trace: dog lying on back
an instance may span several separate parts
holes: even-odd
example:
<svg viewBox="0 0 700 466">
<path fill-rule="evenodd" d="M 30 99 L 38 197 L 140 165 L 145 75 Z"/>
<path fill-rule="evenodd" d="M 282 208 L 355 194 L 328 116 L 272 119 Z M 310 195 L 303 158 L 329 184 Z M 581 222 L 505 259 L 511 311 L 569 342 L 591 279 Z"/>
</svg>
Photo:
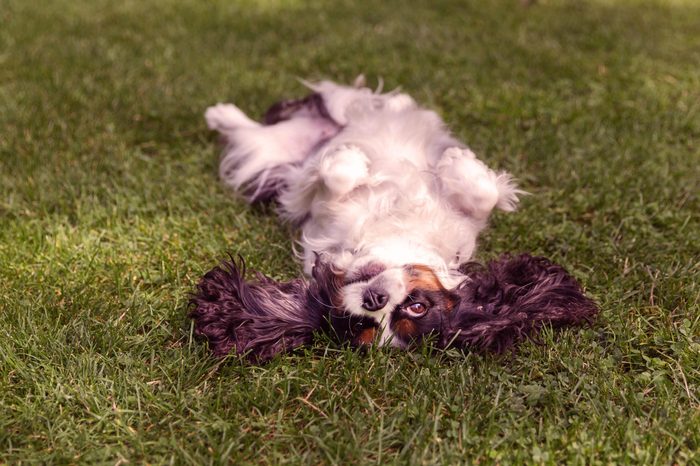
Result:
<svg viewBox="0 0 700 466">
<path fill-rule="evenodd" d="M 589 321 L 596 312 L 595 304 L 584 296 L 578 283 L 562 267 L 529 255 L 505 256 L 482 268 L 470 264 L 477 238 L 495 207 L 508 212 L 517 207 L 519 191 L 508 173 L 491 171 L 466 145 L 453 138 L 437 113 L 420 107 L 408 94 L 371 92 L 358 81 L 353 88 L 326 81 L 308 85 L 313 93 L 305 98 L 277 103 L 268 110 L 262 124 L 252 120 L 233 104 L 219 104 L 206 110 L 207 126 L 221 133 L 226 145 L 220 166 L 220 176 L 227 184 L 244 193 L 250 202 L 276 201 L 281 217 L 299 226 L 304 270 L 312 279 L 278 283 L 259 274 L 253 282 L 245 282 L 243 262 L 233 260 L 212 270 L 202 279 L 192 300 L 196 334 L 206 337 L 214 354 L 225 355 L 232 349 L 261 361 L 310 341 L 314 330 L 329 329 L 341 340 L 358 344 L 377 343 L 406 347 L 430 334 L 441 348 L 452 345 L 500 351 L 548 322 L 555 326 Z"/>
</svg>

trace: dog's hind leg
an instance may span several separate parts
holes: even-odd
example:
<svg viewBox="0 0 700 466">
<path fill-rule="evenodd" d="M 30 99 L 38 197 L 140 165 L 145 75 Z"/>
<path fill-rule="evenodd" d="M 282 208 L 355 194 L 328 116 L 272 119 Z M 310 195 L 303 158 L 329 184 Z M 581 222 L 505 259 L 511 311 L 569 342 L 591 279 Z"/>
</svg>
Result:
<svg viewBox="0 0 700 466">
<path fill-rule="evenodd" d="M 236 106 L 232 104 L 219 103 L 207 109 L 205 113 L 205 119 L 209 128 L 223 133 L 241 128 L 254 128 L 262 126 L 261 124 L 252 120 L 241 110 Z"/>
<path fill-rule="evenodd" d="M 337 84 L 331 81 L 320 81 L 322 82 L 312 83 L 305 82 L 303 83 L 317 94 L 322 100 L 324 109 L 329 117 L 339 125 L 344 126 L 348 124 L 348 116 L 351 109 L 356 108 L 370 108 L 376 105 L 382 105 L 384 98 L 378 94 L 373 93 L 371 89 L 362 86 L 363 82 L 357 81 L 355 86 L 346 86 Z"/>
<path fill-rule="evenodd" d="M 298 164 L 311 154 L 323 142 L 337 133 L 339 128 L 332 120 L 309 113 L 294 114 L 287 119 L 279 119 L 275 124 L 265 125 L 256 122 L 246 116 L 242 111 L 232 104 L 219 104 L 206 110 L 205 118 L 209 127 L 220 132 L 226 143 L 219 169 L 220 176 L 225 183 L 238 190 L 242 190 L 251 202 L 272 199 L 277 195 L 284 181 L 284 175 L 289 165 Z"/>
</svg>

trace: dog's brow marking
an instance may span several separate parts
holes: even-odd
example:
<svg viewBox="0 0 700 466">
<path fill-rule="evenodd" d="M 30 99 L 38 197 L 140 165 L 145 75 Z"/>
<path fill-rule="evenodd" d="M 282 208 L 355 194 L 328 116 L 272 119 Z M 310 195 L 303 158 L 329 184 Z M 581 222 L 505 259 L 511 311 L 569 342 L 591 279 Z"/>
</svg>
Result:
<svg viewBox="0 0 700 466">
<path fill-rule="evenodd" d="M 407 281 L 409 293 L 416 289 L 420 289 L 434 291 L 444 291 L 445 289 L 434 272 L 430 267 L 423 265 L 411 265 L 406 268 L 408 277 L 407 276 Z"/>
</svg>

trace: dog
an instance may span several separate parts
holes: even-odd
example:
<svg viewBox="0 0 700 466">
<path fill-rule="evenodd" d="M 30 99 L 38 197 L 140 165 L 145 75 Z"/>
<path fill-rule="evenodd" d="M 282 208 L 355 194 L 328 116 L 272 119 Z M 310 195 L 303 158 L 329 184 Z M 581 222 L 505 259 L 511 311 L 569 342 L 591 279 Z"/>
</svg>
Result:
<svg viewBox="0 0 700 466">
<path fill-rule="evenodd" d="M 339 339 L 357 345 L 374 343 L 407 348 L 431 335 L 440 347 L 454 346 L 501 351 L 548 323 L 555 326 L 589 322 L 598 310 L 567 270 L 543 258 L 528 255 L 506 256 L 481 267 L 471 263 L 479 233 L 484 229 L 493 210 L 515 211 L 522 193 L 509 173 L 492 171 L 463 143 L 453 137 L 438 113 L 422 107 L 406 93 L 371 91 L 360 78 L 351 87 L 328 81 L 305 83 L 312 93 L 304 98 L 275 103 L 259 123 L 232 104 L 218 104 L 205 110 L 207 127 L 220 133 L 225 145 L 220 165 L 220 177 L 226 184 L 245 195 L 249 202 L 276 202 L 281 217 L 299 227 L 300 258 L 307 277 L 280 284 L 258 273 L 256 280 L 246 281 L 244 261 L 233 259 L 204 275 L 192 299 L 195 333 L 207 339 L 214 354 L 222 356 L 233 350 L 260 362 L 310 341 L 315 330 L 331 330 Z"/>
</svg>

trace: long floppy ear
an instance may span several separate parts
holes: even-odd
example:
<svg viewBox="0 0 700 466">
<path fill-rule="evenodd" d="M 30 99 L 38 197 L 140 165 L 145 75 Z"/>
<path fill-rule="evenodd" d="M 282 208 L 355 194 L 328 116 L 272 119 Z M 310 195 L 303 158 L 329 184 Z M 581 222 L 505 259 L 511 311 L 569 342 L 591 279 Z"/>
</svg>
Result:
<svg viewBox="0 0 700 466">
<path fill-rule="evenodd" d="M 468 263 L 464 271 L 468 278 L 456 290 L 461 299 L 459 305 L 451 314 L 441 336 L 442 346 L 454 346 L 485 351 L 502 352 L 535 333 L 544 326 L 560 327 L 590 323 L 598 311 L 596 304 L 584 294 L 578 282 L 561 266 L 553 263 L 545 258 L 523 254 L 516 256 L 505 255 L 483 266 Z"/>
<path fill-rule="evenodd" d="M 234 349 L 239 354 L 244 354 L 252 362 L 264 362 L 279 354 L 310 342 L 314 331 L 323 327 L 328 310 L 316 291 L 317 286 L 312 286 L 302 278 L 280 283 L 256 271 L 254 280 L 245 281 L 245 262 L 239 257 L 238 262 L 232 258 L 211 270 L 201 279 L 190 301 L 193 308 L 189 315 L 195 322 L 195 334 L 208 340 L 210 350 L 217 356 L 224 356 Z"/>
</svg>

